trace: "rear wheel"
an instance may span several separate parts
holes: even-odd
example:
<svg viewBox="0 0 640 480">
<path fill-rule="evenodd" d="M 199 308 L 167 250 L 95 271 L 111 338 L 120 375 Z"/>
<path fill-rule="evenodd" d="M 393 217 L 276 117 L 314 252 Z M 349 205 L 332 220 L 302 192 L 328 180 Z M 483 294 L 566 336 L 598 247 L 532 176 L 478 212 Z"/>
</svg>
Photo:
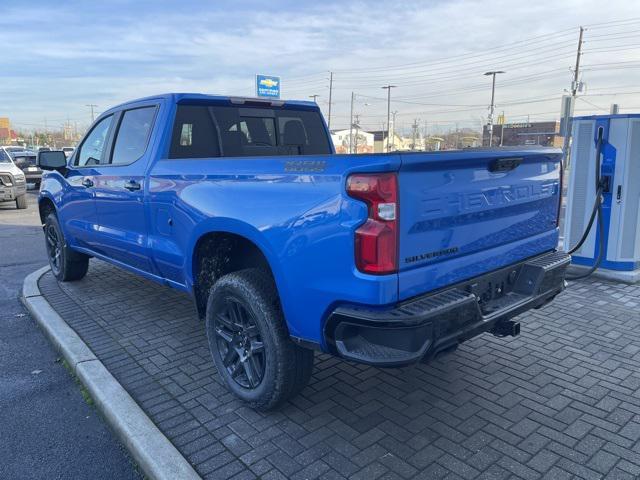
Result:
<svg viewBox="0 0 640 480">
<path fill-rule="evenodd" d="M 238 397 L 247 402 L 254 408 L 262 410 L 272 409 L 301 391 L 309 381 L 313 367 L 313 351 L 300 347 L 291 341 L 286 330 L 275 287 L 270 276 L 258 269 L 249 269 L 226 275 L 216 282 L 209 295 L 206 316 L 206 327 L 210 349 L 217 369 L 229 389 Z"/>
<path fill-rule="evenodd" d="M 16 198 L 16 205 L 17 209 L 26 209 L 28 205 L 27 204 L 27 198 L 26 194 L 24 194 L 17 197 Z"/>
<path fill-rule="evenodd" d="M 89 257 L 83 254 L 74 251 L 69 248 L 61 230 L 57 217 L 55 213 L 49 213 L 45 220 L 44 231 L 46 243 L 47 254 L 52 273 L 60 281 L 70 281 L 79 280 L 85 276 L 88 270 Z"/>
</svg>

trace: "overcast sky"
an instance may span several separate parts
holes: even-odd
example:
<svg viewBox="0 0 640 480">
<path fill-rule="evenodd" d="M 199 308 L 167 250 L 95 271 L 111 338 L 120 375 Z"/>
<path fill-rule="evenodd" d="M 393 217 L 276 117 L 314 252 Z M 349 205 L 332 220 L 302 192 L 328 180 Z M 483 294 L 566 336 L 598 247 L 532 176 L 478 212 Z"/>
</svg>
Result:
<svg viewBox="0 0 640 480">
<path fill-rule="evenodd" d="M 392 110 L 398 111 L 398 124 L 406 127 L 416 118 L 431 128 L 478 125 L 487 113 L 491 81 L 481 73 L 493 69 L 502 69 L 496 89 L 497 113 L 504 111 L 508 121 L 551 119 L 558 117 L 561 94 L 570 85 L 579 25 L 586 25 L 583 78 L 588 93 L 577 105 L 580 113 L 607 113 L 610 103 L 617 102 L 629 110 L 640 111 L 640 2 L 627 0 L 590 1 L 427 1 L 417 2 L 285 1 L 181 2 L 140 1 L 70 2 L 0 0 L 0 43 L 3 47 L 0 81 L 0 116 L 9 116 L 15 126 L 25 128 L 60 125 L 67 118 L 85 125 L 91 116 L 87 104 L 98 104 L 97 112 L 125 100 L 164 92 L 185 91 L 253 96 L 255 73 L 281 75 L 284 98 L 305 98 L 315 93 L 326 115 L 328 103 L 328 71 L 335 71 L 332 127 L 348 126 L 350 91 L 356 91 L 356 111 L 364 128 L 380 129 L 386 117 L 384 83 L 399 85 L 392 91 Z"/>
</svg>

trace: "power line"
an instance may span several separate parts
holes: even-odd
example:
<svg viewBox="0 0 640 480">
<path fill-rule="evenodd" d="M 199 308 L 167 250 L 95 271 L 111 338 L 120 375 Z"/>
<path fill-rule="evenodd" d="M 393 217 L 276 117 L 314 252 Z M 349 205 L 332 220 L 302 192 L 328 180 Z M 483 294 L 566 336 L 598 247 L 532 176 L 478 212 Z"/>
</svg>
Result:
<svg viewBox="0 0 640 480">
<path fill-rule="evenodd" d="M 410 67 L 416 65 L 433 65 L 441 63 L 449 63 L 461 58 L 477 56 L 485 56 L 511 47 L 523 43 L 531 43 L 533 44 L 549 40 L 558 35 L 563 36 L 568 35 L 575 30 L 571 29 L 562 30 L 509 43 L 493 47 L 491 52 L 483 53 L 470 52 L 465 54 L 444 57 L 436 60 L 425 62 L 415 62 L 386 66 L 371 67 L 346 70 L 334 70 L 338 73 L 363 72 L 370 72 L 380 70 L 386 70 Z"/>
<path fill-rule="evenodd" d="M 597 105 L 589 101 L 582 97 L 576 97 L 580 100 L 592 106 L 601 110 L 608 110 L 608 108 L 605 108 Z"/>
<path fill-rule="evenodd" d="M 410 81 L 402 81 L 394 82 L 402 86 L 417 86 L 436 83 L 448 82 L 451 80 L 464 79 L 464 74 L 468 74 L 469 76 L 476 75 L 483 72 L 485 68 L 475 68 L 467 70 L 462 70 L 454 72 L 447 76 L 429 75 L 425 75 L 412 79 L 408 75 L 402 78 L 410 78 Z M 513 70 L 524 67 L 530 67 L 540 65 L 545 65 L 549 63 L 549 58 L 557 58 L 561 57 L 566 59 L 574 57 L 570 52 L 564 52 L 560 54 L 549 56 L 545 59 L 518 63 L 499 64 L 501 68 Z M 376 83 L 349 82 L 349 88 L 368 88 L 376 88 Z M 395 80 L 397 77 L 388 76 L 389 80 Z"/>
<path fill-rule="evenodd" d="M 554 44 L 542 48 L 538 48 L 534 51 L 519 51 L 503 55 L 493 56 L 490 54 L 487 58 L 465 62 L 459 62 L 451 61 L 444 65 L 439 67 L 421 67 L 420 71 L 407 72 L 406 69 L 398 71 L 395 75 L 410 76 L 408 77 L 423 76 L 422 72 L 431 72 L 426 76 L 431 76 L 449 73 L 451 71 L 470 70 L 477 66 L 487 65 L 489 63 L 497 63 L 500 61 L 514 61 L 526 58 L 542 56 L 546 54 L 556 52 L 554 56 L 557 56 L 565 52 L 558 52 L 563 49 L 574 48 L 568 44 L 563 46 Z M 339 75 L 339 77 L 348 80 L 353 80 L 360 76 L 370 79 L 393 76 L 393 68 L 389 68 L 384 73 L 376 74 L 365 73 L 357 75 Z M 481 56 L 486 56 L 489 54 L 484 54 Z M 548 54 L 545 59 L 549 58 Z"/>
<path fill-rule="evenodd" d="M 617 25 L 630 23 L 632 24 L 636 23 L 640 23 L 640 17 L 632 17 L 632 18 L 621 20 L 615 20 L 606 22 L 602 22 L 584 25 L 584 27 L 590 30 L 595 29 L 607 28 L 612 25 Z"/>
</svg>

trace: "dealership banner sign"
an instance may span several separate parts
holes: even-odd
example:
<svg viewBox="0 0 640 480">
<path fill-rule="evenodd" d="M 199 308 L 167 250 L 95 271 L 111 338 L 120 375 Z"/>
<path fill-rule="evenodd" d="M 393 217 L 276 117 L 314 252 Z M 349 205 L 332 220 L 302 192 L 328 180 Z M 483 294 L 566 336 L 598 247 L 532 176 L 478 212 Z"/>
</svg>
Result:
<svg viewBox="0 0 640 480">
<path fill-rule="evenodd" d="M 265 75 L 257 74 L 256 77 L 256 95 L 259 97 L 280 98 L 280 77 L 274 76 Z"/>
</svg>

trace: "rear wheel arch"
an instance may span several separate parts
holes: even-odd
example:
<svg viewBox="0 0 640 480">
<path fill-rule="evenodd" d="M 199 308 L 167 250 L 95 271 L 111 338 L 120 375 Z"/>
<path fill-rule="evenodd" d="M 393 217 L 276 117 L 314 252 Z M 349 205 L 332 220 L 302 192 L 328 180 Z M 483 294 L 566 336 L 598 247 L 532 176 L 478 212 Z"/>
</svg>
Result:
<svg viewBox="0 0 640 480">
<path fill-rule="evenodd" d="M 203 319 L 205 315 L 208 296 L 212 286 L 220 278 L 226 274 L 251 268 L 259 269 L 268 274 L 277 290 L 274 272 L 263 250 L 253 241 L 242 235 L 225 231 L 214 231 L 201 235 L 195 244 L 192 256 L 192 267 L 193 293 L 199 317 Z"/>
</svg>

